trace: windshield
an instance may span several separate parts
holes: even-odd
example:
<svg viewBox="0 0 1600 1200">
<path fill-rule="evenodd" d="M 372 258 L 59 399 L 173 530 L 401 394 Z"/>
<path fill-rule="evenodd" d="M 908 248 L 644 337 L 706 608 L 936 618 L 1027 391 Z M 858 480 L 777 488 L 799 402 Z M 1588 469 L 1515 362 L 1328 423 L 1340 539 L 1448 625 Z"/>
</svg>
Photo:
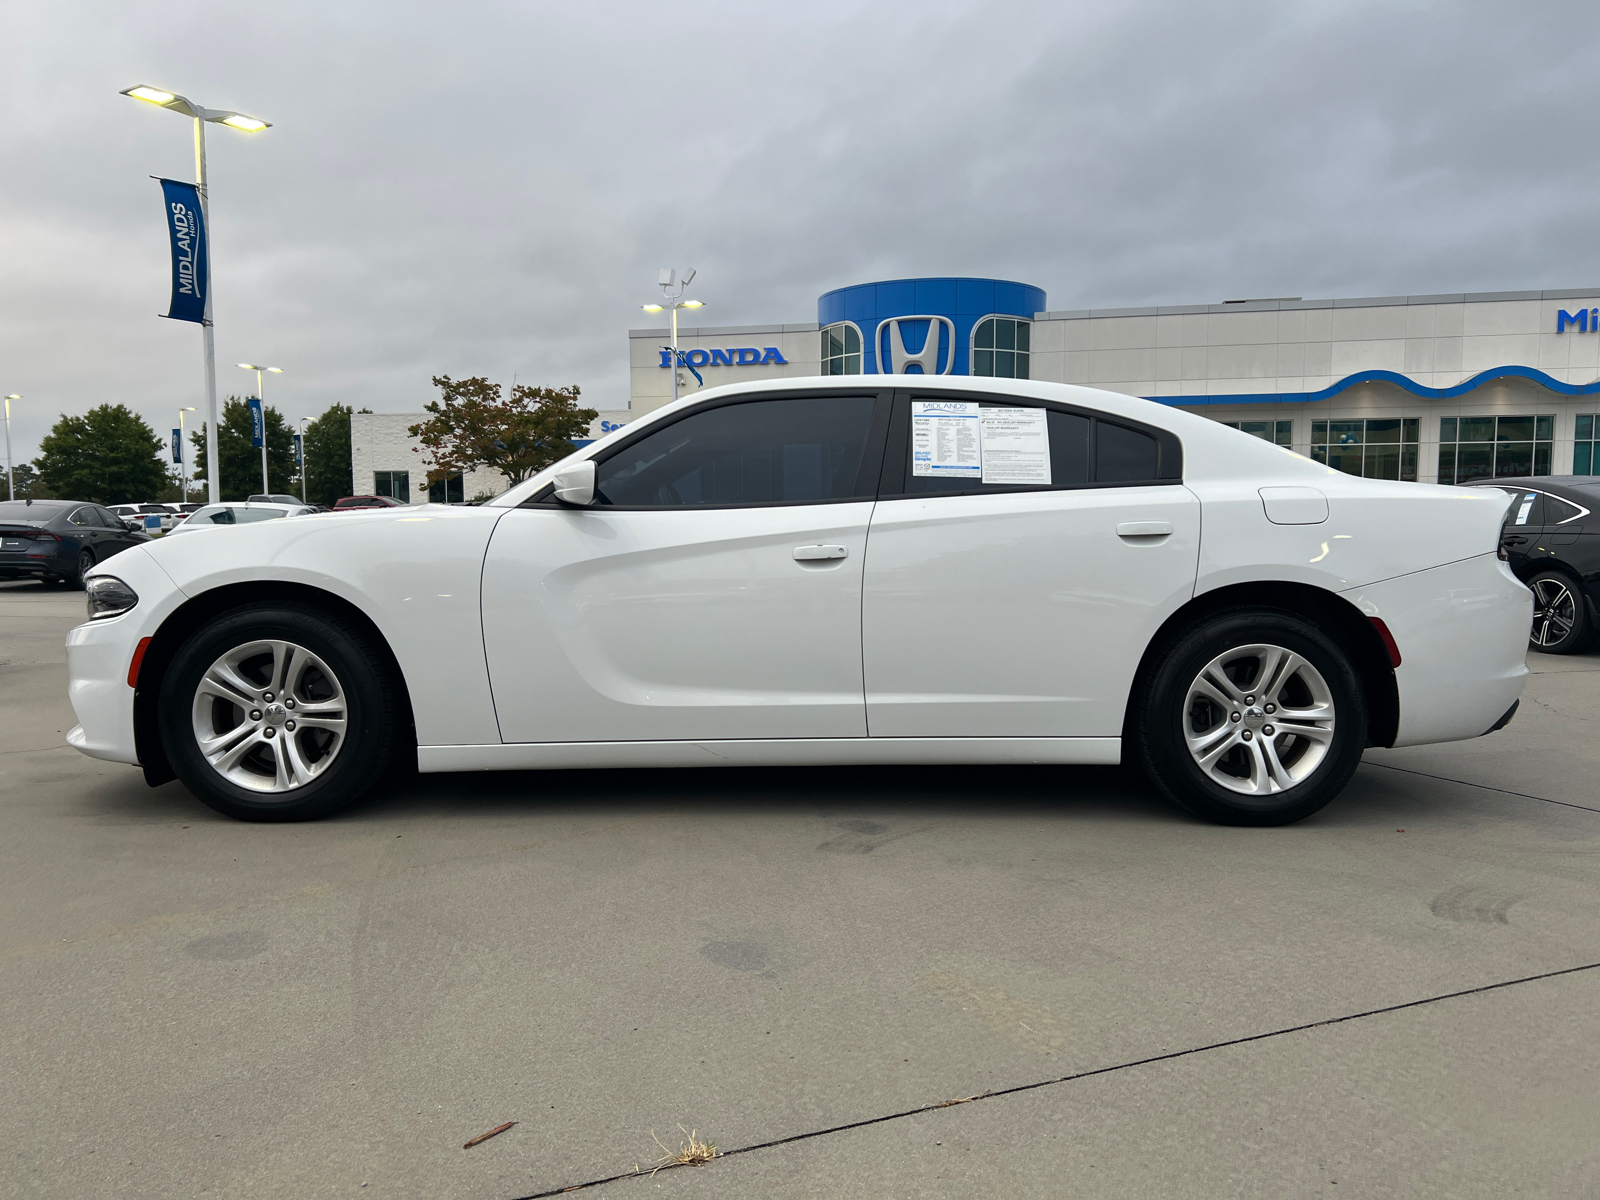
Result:
<svg viewBox="0 0 1600 1200">
<path fill-rule="evenodd" d="M 13 522 L 46 523 L 54 517 L 59 510 L 59 506 L 36 504 L 31 505 L 21 501 L 0 501 L 0 521 Z"/>
<path fill-rule="evenodd" d="M 229 505 L 220 505 L 201 508 L 188 518 L 185 524 L 190 526 L 206 524 L 227 525 L 250 523 L 281 518 L 286 515 L 282 510 L 274 509 L 238 507 Z"/>
</svg>

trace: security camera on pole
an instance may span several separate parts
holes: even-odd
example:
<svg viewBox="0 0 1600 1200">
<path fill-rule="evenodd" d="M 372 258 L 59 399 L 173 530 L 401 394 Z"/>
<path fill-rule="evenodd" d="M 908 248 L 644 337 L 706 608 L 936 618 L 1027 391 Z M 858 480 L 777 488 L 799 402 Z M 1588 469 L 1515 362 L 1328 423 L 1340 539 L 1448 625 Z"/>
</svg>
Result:
<svg viewBox="0 0 1600 1200">
<path fill-rule="evenodd" d="M 257 394 L 252 405 L 252 447 L 259 446 L 261 450 L 262 472 L 262 494 L 269 494 L 267 444 L 264 407 L 263 372 L 272 373 L 282 373 L 282 368 L 244 363 L 237 363 L 238 367 L 254 371 L 257 376 Z"/>
<path fill-rule="evenodd" d="M 163 179 L 173 257 L 173 294 L 168 317 L 202 324 L 207 393 L 206 447 L 209 503 L 220 501 L 220 468 L 218 462 L 218 433 L 219 414 L 216 385 L 209 244 L 209 212 L 204 135 L 205 123 L 219 123 L 244 132 L 258 132 L 270 127 L 270 122 L 228 110 L 212 110 L 196 104 L 181 95 L 146 85 L 123 89 L 121 94 L 193 117 L 197 183 L 191 185 Z"/>
<path fill-rule="evenodd" d="M 649 304 L 642 306 L 644 311 L 654 313 L 670 308 L 670 346 L 664 348 L 670 350 L 673 401 L 678 400 L 678 367 L 686 366 L 678 349 L 678 309 L 703 307 L 703 303 L 697 300 L 682 300 L 683 294 L 696 275 L 695 268 L 689 268 L 679 281 L 673 268 L 665 268 L 659 273 L 658 281 L 665 298 L 665 304 Z"/>
</svg>

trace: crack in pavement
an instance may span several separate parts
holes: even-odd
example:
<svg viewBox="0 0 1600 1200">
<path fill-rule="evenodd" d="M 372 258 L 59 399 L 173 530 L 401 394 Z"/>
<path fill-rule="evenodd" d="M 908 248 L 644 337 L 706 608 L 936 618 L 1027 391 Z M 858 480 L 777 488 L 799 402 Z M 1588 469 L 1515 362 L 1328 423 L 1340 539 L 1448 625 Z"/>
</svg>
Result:
<svg viewBox="0 0 1600 1200">
<path fill-rule="evenodd" d="M 1363 761 L 1360 765 L 1377 767 L 1415 775 L 1436 780 L 1505 794 L 1585 811 L 1600 813 L 1600 809 L 1570 802 L 1566 802 L 1492 786 L 1460 780 L 1384 763 Z"/>
<path fill-rule="evenodd" d="M 718 1154 L 717 1159 L 725 1158 L 897 1120 L 941 1109 L 1016 1094 L 1143 1066 L 1275 1038 L 1535 982 L 1600 969 L 1600 961 L 1494 983 L 1199 1046 L 954 1099 L 735 1148 Z M 514 1200 L 540 1200 L 632 1178 L 650 1177 L 660 1171 L 676 1169 L 686 1164 L 671 1163 L 649 1170 L 637 1169 L 619 1174 L 520 1196 Z"/>
</svg>

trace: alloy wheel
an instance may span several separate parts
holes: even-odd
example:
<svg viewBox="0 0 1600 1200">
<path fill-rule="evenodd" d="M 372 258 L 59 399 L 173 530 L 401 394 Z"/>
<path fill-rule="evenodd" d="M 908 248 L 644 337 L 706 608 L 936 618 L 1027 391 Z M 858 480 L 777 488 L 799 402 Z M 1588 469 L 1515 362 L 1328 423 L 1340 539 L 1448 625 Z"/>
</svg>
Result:
<svg viewBox="0 0 1600 1200">
<path fill-rule="evenodd" d="M 260 640 L 238 646 L 219 656 L 200 678 L 192 703 L 192 730 L 201 754 L 214 770 L 235 785 L 258 792 L 287 793 L 308 785 L 329 767 L 345 744 L 348 718 L 346 695 L 335 673 L 321 658 L 302 646 L 283 640 Z"/>
<path fill-rule="evenodd" d="M 1559 644 L 1569 637 L 1577 619 L 1577 600 L 1572 590 L 1558 579 L 1546 577 L 1534 581 L 1531 587 L 1535 601 L 1530 640 L 1533 645 L 1543 648 Z"/>
<path fill-rule="evenodd" d="M 1321 673 L 1303 656 L 1280 646 L 1260 644 L 1233 647 L 1208 663 L 1190 684 L 1183 707 L 1183 734 L 1190 753 L 1202 773 L 1213 782 L 1238 794 L 1263 795 L 1285 791 L 1308 779 L 1326 757 L 1334 737 L 1336 713 L 1331 691 Z"/>
</svg>

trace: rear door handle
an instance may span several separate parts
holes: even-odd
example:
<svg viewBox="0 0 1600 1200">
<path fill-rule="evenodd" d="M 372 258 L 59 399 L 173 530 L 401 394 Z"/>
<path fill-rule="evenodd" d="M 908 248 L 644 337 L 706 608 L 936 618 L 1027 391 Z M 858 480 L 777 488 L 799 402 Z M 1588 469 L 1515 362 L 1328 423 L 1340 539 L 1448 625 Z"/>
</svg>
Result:
<svg viewBox="0 0 1600 1200">
<path fill-rule="evenodd" d="M 1127 538 L 1153 537 L 1171 535 L 1173 530 L 1171 523 L 1163 521 L 1132 521 L 1118 524 L 1116 530 L 1117 536 Z"/>
<path fill-rule="evenodd" d="M 793 559 L 801 562 L 822 560 L 841 559 L 847 557 L 848 552 L 846 547 L 837 545 L 812 545 L 796 547 L 793 551 Z"/>
<path fill-rule="evenodd" d="M 1507 544 L 1514 544 L 1519 545 L 1528 541 L 1528 538 L 1524 536 L 1508 536 L 1505 540 Z"/>
</svg>

